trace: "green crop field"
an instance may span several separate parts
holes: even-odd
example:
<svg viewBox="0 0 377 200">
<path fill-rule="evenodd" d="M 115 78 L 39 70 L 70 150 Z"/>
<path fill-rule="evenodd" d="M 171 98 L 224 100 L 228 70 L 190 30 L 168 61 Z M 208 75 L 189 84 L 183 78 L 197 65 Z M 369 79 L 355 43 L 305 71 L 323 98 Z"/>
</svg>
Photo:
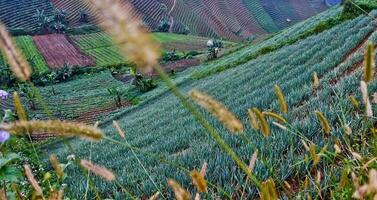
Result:
<svg viewBox="0 0 377 200">
<path fill-rule="evenodd" d="M 121 55 L 117 48 L 112 42 L 111 38 L 107 34 L 103 33 L 90 33 L 92 34 L 78 35 L 71 36 L 72 41 L 84 52 L 88 55 L 94 58 L 97 66 L 105 67 L 123 64 L 126 62 L 125 58 Z"/>
<path fill-rule="evenodd" d="M 55 114 L 55 117 L 68 120 L 75 120 L 80 117 L 85 117 L 86 113 L 89 122 L 94 122 L 107 112 L 109 111 L 109 107 L 113 107 L 114 103 L 113 96 L 109 95 L 108 89 L 114 87 L 124 92 L 129 88 L 112 77 L 110 72 L 104 71 L 106 72 L 101 72 L 95 75 L 84 75 L 76 80 L 65 83 L 49 86 L 39 88 L 42 96 L 45 100 L 50 111 Z M 43 119 L 48 118 L 48 114 L 41 106 L 36 110 L 30 111 L 33 117 Z M 123 93 L 124 97 L 127 97 L 127 93 Z M 87 91 L 84 94 L 83 91 Z M 128 100 L 126 98 L 122 100 Z M 92 114 L 96 114 L 93 117 Z M 95 112 L 97 109 L 98 113 Z"/>
<path fill-rule="evenodd" d="M 203 199 L 261 199 L 265 200 L 292 199 L 376 199 L 377 195 L 377 21 L 377 4 L 372 0 L 354 0 L 343 2 L 339 0 L 151 0 L 88 0 L 91 4 L 86 5 L 70 0 L 36 0 L 37 5 L 45 5 L 47 14 L 54 12 L 54 19 L 47 17 L 43 19 L 49 27 L 41 27 L 46 33 L 28 32 L 37 25 L 29 18 L 24 22 L 16 12 L 19 7 L 21 15 L 29 15 L 25 6 L 33 4 L 23 0 L 0 2 L 0 12 L 9 9 L 10 14 L 0 13 L 11 30 L 15 44 L 0 23 L 0 181 L 0 199 L 47 199 L 176 199 L 180 200 Z M 88 60 L 91 64 L 64 65 L 67 56 L 76 60 Z M 17 46 L 30 65 L 34 74 L 17 53 Z M 212 46 L 206 47 L 209 39 L 222 41 L 224 46 L 214 41 Z M 63 66 L 55 69 L 47 66 L 50 61 Z M 70 14 L 53 8 L 66 8 Z M 104 19 L 96 20 L 92 17 L 102 15 Z M 141 74 L 148 67 L 152 67 L 150 72 Z M 43 2 L 52 2 L 47 7 Z"/>
<path fill-rule="evenodd" d="M 300 131 L 301 136 L 273 127 L 271 137 L 267 138 L 247 126 L 244 134 L 251 140 L 247 142 L 238 135 L 229 134 L 223 126 L 206 112 L 202 112 L 221 134 L 225 140 L 246 163 L 256 148 L 261 153 L 254 172 L 257 177 L 262 180 L 271 177 L 281 180 L 294 176 L 296 172 L 304 172 L 309 163 L 302 162 L 305 155 L 302 150 L 301 137 L 309 139 L 319 146 L 324 139 L 321 128 L 315 117 L 314 110 L 320 110 L 333 122 L 339 114 L 333 111 L 343 109 L 347 114 L 353 107 L 348 101 L 348 95 L 358 90 L 360 75 L 359 71 L 348 76 L 343 75 L 362 59 L 362 53 L 357 53 L 343 62 L 350 52 L 367 39 L 377 42 L 377 36 L 371 17 L 361 16 L 357 18 L 343 23 L 323 32 L 259 57 L 237 67 L 196 80 L 188 78 L 187 74 L 195 70 L 183 72 L 179 87 L 186 92 L 195 87 L 206 92 L 229 107 L 244 123 L 248 125 L 247 109 L 253 107 L 278 112 L 279 108 L 277 100 L 274 96 L 274 84 L 280 85 L 286 97 L 290 111 L 286 116 L 294 128 Z M 208 162 L 207 179 L 216 184 L 228 193 L 233 194 L 237 189 L 231 185 L 244 185 L 244 175 L 236 168 L 231 160 L 225 155 L 172 94 L 163 91 L 149 101 L 134 107 L 125 109 L 107 117 L 102 126 L 108 136 L 120 140 L 110 122 L 117 119 L 127 133 L 127 141 L 134 146 L 142 149 L 150 154 L 155 153 L 180 166 L 184 166 L 189 169 L 199 169 L 203 162 Z M 96 152 L 93 161 L 106 166 L 116 172 L 119 177 L 119 181 L 135 195 L 153 194 L 155 188 L 147 175 L 142 171 L 133 154 L 121 146 L 116 146 L 106 140 L 92 146 L 88 142 L 75 141 L 75 146 L 80 149 L 79 156 L 88 157 L 91 152 Z M 166 177 L 174 179 L 188 187 L 191 179 L 180 169 L 159 161 L 147 154 L 136 153 L 159 187 L 165 188 Z M 122 196 L 113 185 L 95 178 L 100 191 L 105 191 L 116 197 Z M 69 184 L 73 185 L 72 193 L 83 193 L 86 187 L 77 178 L 69 180 Z M 320 90 L 313 94 L 311 77 L 314 72 L 318 73 L 322 83 Z M 342 127 L 333 127 L 331 142 L 342 132 Z M 360 120 L 353 115 L 347 115 L 347 121 L 354 120 L 350 127 L 355 128 Z M 256 193 L 255 188 L 248 185 L 247 190 L 250 198 Z M 73 177 L 81 177 L 79 170 L 72 170 Z M 66 156 L 65 149 L 55 151 Z M 327 184 L 331 179 L 324 179 L 320 184 Z M 335 86 L 329 82 L 334 79 L 338 80 Z M 212 186 L 210 193 L 219 192 Z M 371 88 L 377 88 L 374 81 Z"/>
<path fill-rule="evenodd" d="M 36 72 L 40 73 L 44 72 L 48 70 L 48 67 L 43 57 L 40 53 L 35 45 L 31 36 L 20 36 L 15 38 L 15 40 L 18 46 L 22 51 L 23 54 L 33 68 Z"/>
</svg>

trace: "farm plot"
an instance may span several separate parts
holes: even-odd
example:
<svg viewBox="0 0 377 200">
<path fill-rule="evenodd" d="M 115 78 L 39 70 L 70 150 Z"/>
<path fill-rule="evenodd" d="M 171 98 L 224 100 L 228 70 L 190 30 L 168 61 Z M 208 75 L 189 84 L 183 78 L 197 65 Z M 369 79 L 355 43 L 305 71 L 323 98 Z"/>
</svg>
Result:
<svg viewBox="0 0 377 200">
<path fill-rule="evenodd" d="M 34 72 L 41 73 L 42 73 L 48 70 L 48 67 L 43 57 L 39 52 L 33 41 L 32 37 L 30 36 L 20 36 L 15 38 L 16 43 L 17 45 L 21 50 L 24 56 L 28 61 L 33 68 Z"/>
<path fill-rule="evenodd" d="M 67 11 L 69 24 L 73 26 L 80 25 L 86 23 L 91 23 L 95 22 L 96 16 L 96 12 L 91 9 L 88 5 L 83 2 L 85 1 L 71 0 L 50 0 L 53 5 L 57 8 L 62 9 Z M 86 18 L 82 16 L 84 15 L 82 14 L 87 14 Z"/>
<path fill-rule="evenodd" d="M 53 8 L 48 0 L 0 0 L 0 21 L 6 25 L 10 30 L 32 30 L 38 28 L 38 22 L 33 15 L 36 13 L 37 9 L 41 11 L 44 10 L 45 14 L 48 15 L 52 14 Z"/>
<path fill-rule="evenodd" d="M 275 84 L 281 85 L 292 114 L 298 112 L 302 103 L 306 105 L 304 112 L 299 116 L 291 115 L 287 116 L 292 125 L 305 137 L 317 144 L 322 144 L 324 138 L 319 124 L 315 118 L 314 110 L 322 110 L 331 121 L 336 121 L 338 115 L 334 111 L 345 105 L 348 110 L 352 105 L 347 102 L 348 91 L 357 92 L 360 78 L 356 76 L 345 78 L 335 88 L 324 83 L 318 95 L 312 95 L 312 86 L 311 77 L 314 71 L 321 77 L 333 76 L 339 65 L 352 49 L 358 46 L 376 28 L 369 17 L 362 16 L 350 21 L 346 22 L 322 33 L 258 58 L 236 68 L 196 81 L 187 81 L 179 86 L 186 92 L 194 87 L 206 92 L 229 107 L 244 123 L 248 125 L 247 109 L 253 107 L 277 111 L 279 106 L 273 90 Z M 167 160 L 190 169 L 200 169 L 203 162 L 207 162 L 208 166 L 206 178 L 229 193 L 234 194 L 238 191 L 236 185 L 244 185 L 244 175 L 236 168 L 234 164 L 217 146 L 205 132 L 172 94 L 166 94 L 139 107 L 127 110 L 114 117 L 109 116 L 109 122 L 113 119 L 117 119 L 127 133 L 127 141 L 134 146 L 142 148 L 146 152 L 164 156 Z M 244 141 L 237 135 L 229 134 L 224 127 L 207 112 L 203 112 L 225 140 L 246 163 L 250 159 L 250 155 L 258 149 L 260 155 L 253 173 L 262 180 L 272 177 L 283 181 L 295 176 L 294 172 L 300 172 L 307 167 L 308 163 L 301 162 L 304 158 L 303 148 L 300 142 L 301 138 L 272 126 L 272 137 L 264 138 L 262 134 L 253 130 L 247 125 L 244 135 L 253 139 L 249 142 Z M 152 183 L 146 174 L 139 170 L 139 165 L 133 155 L 120 146 L 115 146 L 106 140 L 92 147 L 90 143 L 77 140 L 75 143 L 80 150 L 79 154 L 84 157 L 89 155 L 91 151 L 96 152 L 93 162 L 104 165 L 116 172 L 123 186 L 129 189 L 135 195 L 152 194 L 156 191 Z M 167 164 L 163 164 L 154 158 L 142 153 L 136 154 L 159 187 L 166 188 L 166 177 L 172 178 L 186 186 L 190 186 L 191 180 L 183 171 Z M 101 185 L 100 191 L 115 195 L 121 195 L 114 186 L 96 178 L 96 185 Z M 85 184 L 74 178 L 69 180 L 69 184 L 73 186 L 70 194 L 82 194 L 85 190 Z M 103 127 L 107 135 L 118 139 L 118 135 L 110 123 L 104 123 Z M 248 196 L 246 198 L 251 199 L 256 191 L 254 186 L 246 187 Z M 72 177 L 78 177 L 82 176 L 80 169 L 71 170 Z M 334 127 L 334 136 L 342 132 L 342 127 Z M 64 158 L 66 154 L 64 149 L 57 151 Z M 339 96 L 332 95 L 334 91 L 339 92 Z M 372 86 L 376 89 L 376 80 Z"/>
<path fill-rule="evenodd" d="M 89 57 L 80 52 L 75 46 L 71 44 L 65 35 L 61 34 L 52 34 L 46 35 L 34 36 L 33 39 L 38 49 L 44 57 L 49 67 L 53 69 L 57 69 L 64 66 L 66 64 L 71 66 L 75 65 L 76 66 L 94 66 L 95 62 Z"/>
<path fill-rule="evenodd" d="M 76 120 L 82 122 L 91 124 L 98 120 L 103 115 L 114 110 L 118 109 L 115 105 L 113 96 L 111 96 L 107 90 L 110 88 L 117 88 L 126 95 L 125 90 L 128 88 L 122 83 L 113 78 L 110 72 L 102 72 L 97 74 L 85 75 L 76 80 L 70 81 L 65 83 L 49 86 L 39 88 L 43 97 L 47 104 L 50 111 L 55 114 L 57 118 L 65 120 Z M 45 119 L 49 117 L 40 106 L 37 106 L 37 110 L 28 111 L 32 116 L 39 119 Z M 130 105 L 126 98 L 123 98 L 123 106 L 128 106 Z"/>
<path fill-rule="evenodd" d="M 124 64 L 126 63 L 126 59 L 121 55 L 118 49 L 114 44 L 111 39 L 107 34 L 103 33 L 90 33 L 92 34 L 78 35 L 74 35 L 70 37 L 75 45 L 81 49 L 81 50 L 95 59 L 97 66 L 106 67 Z"/>
</svg>

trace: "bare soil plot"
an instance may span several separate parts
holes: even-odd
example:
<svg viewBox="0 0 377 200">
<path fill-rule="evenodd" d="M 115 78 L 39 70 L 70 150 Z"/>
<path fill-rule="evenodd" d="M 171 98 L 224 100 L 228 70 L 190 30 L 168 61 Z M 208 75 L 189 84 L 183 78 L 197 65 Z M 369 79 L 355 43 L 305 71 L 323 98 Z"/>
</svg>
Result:
<svg viewBox="0 0 377 200">
<path fill-rule="evenodd" d="M 60 68 L 64 66 L 64 64 L 80 66 L 94 66 L 95 62 L 91 58 L 84 54 L 72 44 L 70 42 L 67 37 L 63 34 L 51 34 L 49 35 L 42 35 L 34 36 L 33 39 L 38 49 L 44 57 L 48 65 L 52 69 L 56 69 Z"/>
</svg>

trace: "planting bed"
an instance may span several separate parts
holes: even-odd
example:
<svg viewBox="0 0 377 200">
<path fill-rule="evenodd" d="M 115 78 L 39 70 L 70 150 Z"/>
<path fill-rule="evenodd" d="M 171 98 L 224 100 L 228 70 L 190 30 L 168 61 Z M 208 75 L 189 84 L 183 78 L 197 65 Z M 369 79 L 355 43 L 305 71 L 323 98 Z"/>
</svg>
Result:
<svg viewBox="0 0 377 200">
<path fill-rule="evenodd" d="M 34 36 L 33 39 L 38 49 L 41 53 L 45 59 L 49 67 L 53 69 L 57 69 L 62 67 L 66 64 L 73 66 L 73 65 L 78 66 L 94 66 L 95 62 L 88 56 L 79 51 L 74 45 L 70 43 L 70 42 L 66 36 L 62 34 L 52 34 L 48 35 L 42 35 Z"/>
</svg>

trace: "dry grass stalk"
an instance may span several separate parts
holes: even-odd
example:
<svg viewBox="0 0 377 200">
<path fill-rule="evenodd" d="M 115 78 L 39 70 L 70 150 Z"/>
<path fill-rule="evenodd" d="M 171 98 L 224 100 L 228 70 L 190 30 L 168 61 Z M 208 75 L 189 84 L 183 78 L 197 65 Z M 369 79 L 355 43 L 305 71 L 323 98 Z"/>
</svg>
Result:
<svg viewBox="0 0 377 200">
<path fill-rule="evenodd" d="M 150 36 L 144 28 L 142 28 L 140 21 L 136 17 L 132 16 L 133 10 L 130 4 L 119 0 L 87 0 L 88 4 L 94 8 L 99 14 L 102 28 L 109 34 L 111 35 L 117 45 L 118 44 L 121 51 L 128 59 L 136 64 L 142 72 L 146 73 L 151 71 L 154 66 L 158 65 L 160 54 L 159 46 Z"/>
<path fill-rule="evenodd" d="M 208 165 L 207 162 L 204 162 L 201 169 L 200 174 L 204 177 L 205 177 Z"/>
<path fill-rule="evenodd" d="M 70 122 L 65 122 L 57 120 L 53 120 L 43 121 L 31 120 L 33 121 L 22 121 L 6 124 L 1 124 L 0 129 L 7 131 L 12 134 L 16 135 L 20 135 L 28 133 L 33 134 L 53 133 L 56 136 L 70 137 L 74 136 L 93 141 L 99 141 L 103 136 L 102 131 L 96 128 L 88 126 L 83 124 Z"/>
<path fill-rule="evenodd" d="M 365 53 L 365 59 L 364 57 L 365 62 L 364 75 L 364 80 L 366 83 L 370 83 L 373 80 L 375 72 L 375 61 L 374 44 L 371 42 L 369 42 L 367 47 L 367 51 Z"/>
<path fill-rule="evenodd" d="M 369 172 L 369 177 L 368 175 L 369 181 L 369 182 L 361 186 L 357 186 L 355 191 L 352 197 L 356 199 L 364 199 L 368 197 L 369 195 L 373 195 L 374 193 L 374 197 L 376 197 L 377 191 L 377 172 L 375 169 L 371 169 Z"/>
<path fill-rule="evenodd" d="M 269 179 L 262 183 L 262 187 L 260 193 L 261 197 L 260 195 L 261 200 L 277 200 L 278 198 L 277 192 L 276 191 L 276 187 L 274 182 L 272 178 Z"/>
<path fill-rule="evenodd" d="M 335 153 L 338 154 L 342 153 L 342 151 L 338 144 L 334 144 Z"/>
<path fill-rule="evenodd" d="M 248 168 L 250 171 L 252 173 L 255 167 L 258 155 L 258 150 L 256 150 L 253 154 L 249 162 L 249 164 Z"/>
<path fill-rule="evenodd" d="M 182 187 L 180 184 L 175 181 L 171 179 L 169 179 L 168 182 L 169 187 L 171 187 L 174 193 L 177 200 L 189 200 L 191 199 L 191 195 L 183 188 Z"/>
<path fill-rule="evenodd" d="M 87 170 L 94 173 L 95 174 L 99 176 L 108 181 L 114 181 L 116 178 L 115 174 L 111 171 L 101 166 L 96 165 L 91 162 L 92 161 L 85 160 L 81 160 L 80 165 Z"/>
<path fill-rule="evenodd" d="M 277 122 L 272 122 L 272 124 L 281 129 L 285 131 L 288 129 L 287 127 Z"/>
<path fill-rule="evenodd" d="M 201 198 L 200 199 L 200 194 L 198 193 L 196 193 L 194 200 L 200 200 Z"/>
<path fill-rule="evenodd" d="M 304 182 L 304 189 L 307 190 L 309 189 L 309 178 L 310 177 L 306 176 Z"/>
<path fill-rule="evenodd" d="M 0 190 L 0 200 L 7 200 L 7 196 L 5 191 L 2 187 Z"/>
<path fill-rule="evenodd" d="M 310 150 L 310 148 L 306 141 L 305 141 L 302 139 L 301 138 L 301 142 L 306 150 L 307 151 L 309 152 Z"/>
<path fill-rule="evenodd" d="M 261 130 L 261 131 L 265 137 L 268 137 L 271 133 L 270 128 L 267 122 L 266 118 L 262 112 L 257 108 L 253 108 L 253 112 L 254 112 L 259 122 L 259 123 Z"/>
<path fill-rule="evenodd" d="M 49 157 L 50 162 L 54 169 L 59 179 L 62 179 L 64 174 L 62 167 L 61 167 L 58 159 L 56 155 L 52 154 Z"/>
<path fill-rule="evenodd" d="M 355 152 L 351 152 L 352 156 L 356 159 L 360 161 L 362 160 L 362 157 L 359 153 Z"/>
<path fill-rule="evenodd" d="M 120 127 L 119 123 L 118 122 L 114 120 L 113 123 L 113 125 L 116 129 L 119 135 L 124 139 L 125 137 L 125 133 Z"/>
<path fill-rule="evenodd" d="M 207 193 L 208 191 L 207 181 L 205 179 L 203 175 L 199 172 L 195 170 L 191 172 L 190 175 L 194 184 L 199 192 L 203 192 Z"/>
<path fill-rule="evenodd" d="M 32 71 L 28 63 L 22 55 L 16 46 L 14 41 L 12 40 L 11 36 L 4 25 L 0 23 L 0 47 L 3 53 L 6 57 L 11 69 L 17 78 L 23 81 L 28 81 L 32 73 Z"/>
<path fill-rule="evenodd" d="M 320 122 L 322 129 L 323 130 L 325 134 L 329 134 L 331 132 L 331 128 L 329 123 L 327 119 L 322 112 L 318 111 L 315 111 L 317 117 Z"/>
<path fill-rule="evenodd" d="M 30 184 L 31 184 L 35 191 L 37 195 L 42 196 L 43 194 L 42 189 L 34 177 L 33 172 L 32 174 L 32 170 L 31 170 L 29 165 L 24 165 L 25 174 Z"/>
<path fill-rule="evenodd" d="M 363 102 L 365 105 L 365 107 L 366 111 L 365 109 L 366 114 L 368 117 L 372 117 L 373 115 L 372 108 L 370 103 L 369 96 L 368 92 L 367 83 L 363 81 L 361 81 L 360 84 L 360 88 L 362 95 Z"/>
<path fill-rule="evenodd" d="M 149 200 L 158 200 L 160 195 L 160 192 L 156 192 L 154 195 L 149 198 Z"/>
<path fill-rule="evenodd" d="M 248 109 L 249 120 L 252 128 L 255 130 L 259 130 L 260 128 L 257 117 L 256 116 L 252 109 Z"/>
<path fill-rule="evenodd" d="M 271 112 L 263 112 L 263 113 L 265 116 L 273 118 L 281 122 L 282 123 L 286 124 L 287 122 L 287 120 L 283 117 L 278 114 Z"/>
<path fill-rule="evenodd" d="M 16 110 L 17 115 L 19 119 L 20 120 L 22 121 L 27 120 L 26 112 L 25 111 L 23 107 L 19 96 L 17 92 L 14 92 L 13 95 L 13 99 Z"/>
<path fill-rule="evenodd" d="M 275 93 L 278 98 L 278 100 L 280 107 L 282 113 L 286 114 L 288 111 L 288 106 L 285 100 L 285 98 L 281 89 L 278 85 L 275 85 Z"/>
<path fill-rule="evenodd" d="M 320 81 L 318 77 L 317 72 L 314 72 L 313 75 L 313 87 L 314 89 L 318 89 L 320 86 Z"/>
<path fill-rule="evenodd" d="M 243 132 L 244 128 L 242 122 L 231 112 L 221 103 L 215 100 L 211 97 L 208 95 L 196 90 L 192 90 L 189 94 L 198 104 L 207 110 L 213 115 L 228 128 L 229 131 L 234 132 Z"/>
</svg>

